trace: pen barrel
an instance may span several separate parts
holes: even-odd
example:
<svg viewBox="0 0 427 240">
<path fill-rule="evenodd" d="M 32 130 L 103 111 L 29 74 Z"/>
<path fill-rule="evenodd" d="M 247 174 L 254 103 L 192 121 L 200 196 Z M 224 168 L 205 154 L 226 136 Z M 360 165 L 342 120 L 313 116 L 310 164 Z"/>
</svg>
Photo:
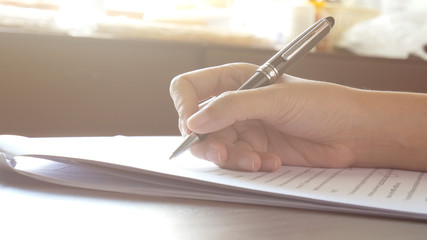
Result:
<svg viewBox="0 0 427 240">
<path fill-rule="evenodd" d="M 318 21 L 284 47 L 271 58 L 258 68 L 256 73 L 241 86 L 238 90 L 251 89 L 260 87 L 272 84 L 278 80 L 291 66 L 309 52 L 313 48 L 327 35 L 334 24 L 334 20 L 331 16 Z"/>
<path fill-rule="evenodd" d="M 327 17 L 319 20 L 292 41 L 267 62 L 278 69 L 279 75 L 281 75 L 292 66 L 300 59 L 313 49 L 330 31 L 333 26 L 335 21 L 333 17 Z"/>
</svg>

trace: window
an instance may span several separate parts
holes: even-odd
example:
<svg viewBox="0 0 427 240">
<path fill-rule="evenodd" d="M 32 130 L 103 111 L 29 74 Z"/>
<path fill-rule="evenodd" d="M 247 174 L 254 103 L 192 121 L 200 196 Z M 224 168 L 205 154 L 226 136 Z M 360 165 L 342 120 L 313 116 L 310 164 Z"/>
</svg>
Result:
<svg viewBox="0 0 427 240">
<path fill-rule="evenodd" d="M 397 0 L 373 0 L 369 1 L 355 0 L 0 0 L 0 31 L 19 31 L 23 32 L 57 34 L 76 36 L 116 38 L 141 38 L 186 41 L 201 43 L 212 43 L 274 48 L 281 47 L 320 17 L 330 15 L 336 17 L 336 24 L 327 39 L 317 50 L 330 51 L 334 48 L 353 25 L 376 17 L 380 14 L 398 10 L 419 11 L 423 9 L 427 10 L 427 4 L 422 0 L 401 1 Z M 378 53 L 382 56 L 394 56 L 386 49 L 369 45 L 367 49 L 378 49 Z M 342 48 L 348 49 L 368 42 L 361 37 L 360 42 L 341 45 Z M 416 15 L 409 12 L 408 25 L 412 24 L 411 20 Z M 361 55 L 372 53 L 371 50 L 357 53 Z M 412 27 L 416 29 L 423 29 L 427 24 L 423 22 L 422 27 Z M 356 36 L 366 35 L 357 33 Z M 426 15 L 421 13 L 421 17 Z M 410 36 L 415 34 L 405 34 Z"/>
<path fill-rule="evenodd" d="M 213 29 L 219 36 L 232 33 L 228 32 L 228 22 L 230 18 L 230 8 L 232 1 L 228 0 L 138 0 L 59 0 L 0 0 L 0 26 L 3 31 L 19 31 L 43 33 L 65 34 L 74 36 L 129 37 L 165 37 L 175 38 L 179 35 L 198 37 L 206 36 L 213 37 Z"/>
</svg>

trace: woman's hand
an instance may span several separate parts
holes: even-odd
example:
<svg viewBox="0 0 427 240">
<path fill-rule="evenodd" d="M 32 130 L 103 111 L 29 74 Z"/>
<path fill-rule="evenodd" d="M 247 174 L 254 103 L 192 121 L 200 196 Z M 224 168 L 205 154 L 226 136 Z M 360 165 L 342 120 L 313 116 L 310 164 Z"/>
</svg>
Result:
<svg viewBox="0 0 427 240">
<path fill-rule="evenodd" d="M 208 137 L 192 147 L 192 152 L 195 156 L 211 161 L 224 168 L 248 171 L 274 171 L 282 165 L 291 165 L 321 167 L 376 166 L 387 166 L 387 162 L 380 156 L 375 159 L 362 159 L 360 158 L 372 156 L 370 145 L 382 145 L 371 136 L 381 124 L 384 118 L 375 113 L 376 106 L 369 101 L 375 99 L 377 95 L 370 92 L 328 83 L 300 79 L 284 75 L 278 83 L 265 87 L 240 91 L 234 91 L 256 72 L 257 66 L 249 64 L 237 63 L 199 70 L 177 76 L 171 83 L 170 92 L 179 115 L 179 128 L 184 135 L 192 131 L 199 134 L 209 133 Z M 215 100 L 200 108 L 200 102 L 216 95 Z M 383 111 L 386 118 L 389 111 Z M 392 163 L 389 167 L 396 167 Z"/>
</svg>

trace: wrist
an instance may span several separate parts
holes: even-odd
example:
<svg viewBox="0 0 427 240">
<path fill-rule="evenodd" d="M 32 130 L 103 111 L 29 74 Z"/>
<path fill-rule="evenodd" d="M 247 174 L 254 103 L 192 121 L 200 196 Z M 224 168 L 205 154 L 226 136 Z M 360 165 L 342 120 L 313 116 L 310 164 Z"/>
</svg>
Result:
<svg viewBox="0 0 427 240">
<path fill-rule="evenodd" d="M 356 157 L 355 166 L 368 167 L 374 167 L 395 168 L 415 170 L 427 170 L 427 114 L 426 110 L 427 102 L 427 95 L 419 94 L 392 92 L 384 92 L 360 90 L 358 98 L 360 113 L 360 117 L 356 132 Z"/>
</svg>

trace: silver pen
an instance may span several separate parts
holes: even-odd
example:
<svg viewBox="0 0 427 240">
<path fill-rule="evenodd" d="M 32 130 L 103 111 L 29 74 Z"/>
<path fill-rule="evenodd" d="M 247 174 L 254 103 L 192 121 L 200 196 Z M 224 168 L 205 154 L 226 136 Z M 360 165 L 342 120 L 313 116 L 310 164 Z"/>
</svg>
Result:
<svg viewBox="0 0 427 240">
<path fill-rule="evenodd" d="M 256 73 L 243 84 L 238 90 L 251 89 L 273 84 L 276 80 L 280 78 L 283 73 L 297 61 L 305 55 L 328 34 L 330 30 L 333 26 L 335 21 L 334 18 L 330 16 L 319 20 L 284 47 L 265 63 L 257 69 Z M 182 143 L 173 153 L 170 157 L 170 159 L 178 156 L 189 148 L 195 143 L 204 138 L 208 134 L 199 134 L 191 133 L 186 137 Z"/>
</svg>

